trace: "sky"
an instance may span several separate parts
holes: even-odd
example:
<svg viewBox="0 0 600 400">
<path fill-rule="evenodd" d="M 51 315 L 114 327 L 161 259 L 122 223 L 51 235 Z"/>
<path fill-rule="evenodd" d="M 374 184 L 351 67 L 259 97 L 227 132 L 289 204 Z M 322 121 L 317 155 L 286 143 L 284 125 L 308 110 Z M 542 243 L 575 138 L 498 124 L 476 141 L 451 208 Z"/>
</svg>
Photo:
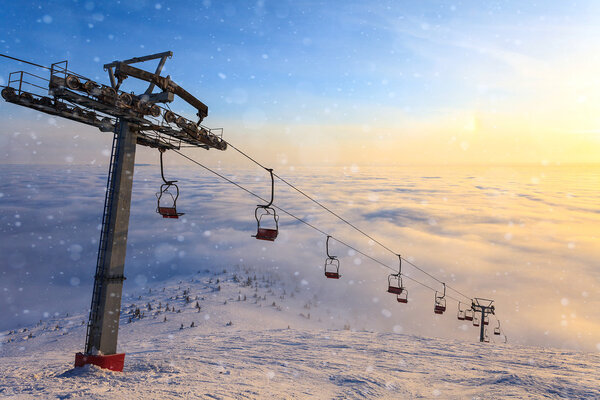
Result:
<svg viewBox="0 0 600 400">
<path fill-rule="evenodd" d="M 225 138 L 251 151 L 262 152 L 265 162 L 299 165 L 485 164 L 591 163 L 600 161 L 599 88 L 600 44 L 599 4 L 594 1 L 555 1 L 531 4 L 517 1 L 415 2 L 211 2 L 111 1 L 12 2 L 3 6 L 0 46 L 2 53 L 45 65 L 67 59 L 72 70 L 107 83 L 103 63 L 170 50 L 175 54 L 163 71 L 209 106 L 208 126 L 225 128 Z M 96 130 L 1 103 L 3 163 L 63 163 L 66 158 L 81 164 L 98 157 L 102 150 Z M 6 84 L 9 73 L 25 66 L 3 58 L 0 62 L 0 83 Z M 40 141 L 54 150 L 31 155 L 31 146 Z M 191 116 L 193 111 L 184 102 L 174 102 L 172 109 Z M 144 161 L 156 161 L 154 156 L 140 155 Z"/>
</svg>

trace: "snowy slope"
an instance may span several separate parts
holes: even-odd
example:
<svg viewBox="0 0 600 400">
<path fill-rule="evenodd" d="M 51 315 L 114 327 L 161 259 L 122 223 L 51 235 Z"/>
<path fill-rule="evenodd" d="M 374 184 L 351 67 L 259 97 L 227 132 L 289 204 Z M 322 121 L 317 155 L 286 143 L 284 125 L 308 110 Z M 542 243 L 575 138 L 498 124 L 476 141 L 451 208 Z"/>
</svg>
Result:
<svg viewBox="0 0 600 400">
<path fill-rule="evenodd" d="M 589 399 L 600 398 L 600 354 L 526 347 L 495 343 L 485 344 L 426 338 L 399 334 L 347 330 L 354 320 L 342 310 L 330 310 L 298 285 L 280 282 L 276 273 L 262 273 L 238 268 L 217 274 L 202 272 L 183 280 L 174 280 L 125 296 L 121 318 L 120 351 L 126 352 L 125 373 L 114 373 L 91 366 L 72 370 L 75 351 L 81 351 L 84 342 L 86 313 L 56 317 L 17 332 L 3 331 L 0 340 L 0 398 L 82 398 L 111 399 L 115 398 L 150 399 L 189 398 L 393 398 L 491 399 L 500 398 L 530 399 L 547 398 Z"/>
</svg>

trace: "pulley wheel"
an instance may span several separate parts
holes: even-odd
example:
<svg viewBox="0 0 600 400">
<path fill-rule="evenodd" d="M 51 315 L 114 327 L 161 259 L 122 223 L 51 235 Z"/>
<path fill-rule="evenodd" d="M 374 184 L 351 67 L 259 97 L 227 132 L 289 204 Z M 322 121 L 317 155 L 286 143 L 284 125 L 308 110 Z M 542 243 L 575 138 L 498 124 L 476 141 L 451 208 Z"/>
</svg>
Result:
<svg viewBox="0 0 600 400">
<path fill-rule="evenodd" d="M 149 106 L 148 112 L 151 116 L 155 117 L 159 117 L 161 113 L 161 111 L 160 107 L 154 104 L 150 105 L 152 106 Z"/>
<path fill-rule="evenodd" d="M 65 82 L 67 87 L 72 90 L 79 90 L 81 87 L 81 83 L 78 77 L 73 75 L 68 75 Z"/>
<path fill-rule="evenodd" d="M 178 127 L 182 129 L 183 129 L 186 127 L 187 123 L 186 119 L 180 116 L 180 117 L 177 118 L 175 122 Z"/>
<path fill-rule="evenodd" d="M 83 86 L 84 89 L 88 94 L 96 96 L 99 94 L 99 85 L 95 82 L 91 80 L 88 80 Z"/>
<path fill-rule="evenodd" d="M 10 87 L 6 87 L 2 89 L 1 93 L 2 97 L 6 100 L 14 99 L 15 95 L 15 91 L 14 88 Z"/>
<path fill-rule="evenodd" d="M 28 102 L 33 102 L 33 96 L 29 93 L 27 92 L 23 92 L 20 94 L 20 98 L 25 101 Z"/>
<path fill-rule="evenodd" d="M 167 110 L 164 114 L 164 118 L 167 123 L 174 123 L 177 118 L 175 114 L 171 111 Z"/>
<path fill-rule="evenodd" d="M 120 94 L 119 99 L 121 102 L 127 106 L 129 106 L 132 104 L 133 100 L 133 99 L 131 95 L 132 94 L 126 93 L 125 92 Z"/>
<path fill-rule="evenodd" d="M 196 139 L 200 138 L 199 137 L 198 127 L 196 123 L 191 122 L 187 124 L 186 128 L 186 132 L 192 137 Z"/>
<path fill-rule="evenodd" d="M 44 106 L 51 107 L 52 105 L 52 99 L 51 99 L 48 97 L 41 97 L 39 101 L 39 105 L 40 104 Z"/>
<path fill-rule="evenodd" d="M 106 86 L 103 86 L 101 90 L 101 94 L 105 97 L 111 99 L 115 99 L 116 97 L 116 92 L 114 88 Z"/>
</svg>

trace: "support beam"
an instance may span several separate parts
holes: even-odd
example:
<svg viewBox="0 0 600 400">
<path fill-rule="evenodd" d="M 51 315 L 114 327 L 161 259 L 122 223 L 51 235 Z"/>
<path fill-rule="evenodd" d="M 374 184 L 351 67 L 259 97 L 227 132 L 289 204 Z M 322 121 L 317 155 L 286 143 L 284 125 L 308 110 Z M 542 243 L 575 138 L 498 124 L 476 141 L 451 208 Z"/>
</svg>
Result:
<svg viewBox="0 0 600 400">
<path fill-rule="evenodd" d="M 88 363 L 115 370 L 122 370 L 124 355 L 117 355 L 117 343 L 124 271 L 134 168 L 136 145 L 136 135 L 135 126 L 121 119 L 116 129 L 106 194 L 104 212 L 92 301 L 87 333 L 85 354 L 79 353 L 76 358 L 76 367 Z"/>
<path fill-rule="evenodd" d="M 486 316 L 485 311 L 485 307 L 482 307 L 481 310 L 480 330 L 480 342 L 484 342 L 485 336 L 485 318 Z"/>
</svg>

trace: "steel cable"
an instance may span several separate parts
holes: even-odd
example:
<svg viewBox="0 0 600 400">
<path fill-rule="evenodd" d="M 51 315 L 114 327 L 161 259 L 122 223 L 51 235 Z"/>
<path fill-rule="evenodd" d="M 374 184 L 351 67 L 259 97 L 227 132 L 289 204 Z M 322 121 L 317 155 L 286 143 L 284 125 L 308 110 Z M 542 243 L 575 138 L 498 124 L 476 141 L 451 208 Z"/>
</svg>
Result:
<svg viewBox="0 0 600 400">
<path fill-rule="evenodd" d="M 381 266 L 396 272 L 396 267 L 392 267 L 381 261 L 367 254 L 353 246 L 326 232 L 307 221 L 299 217 L 277 205 L 273 204 L 273 207 L 282 212 L 322 234 L 330 237 L 339 243 L 351 249 L 378 264 Z M 201 167 L 217 176 L 260 200 L 266 202 L 267 200 L 255 193 L 220 173 L 208 167 L 197 161 L 177 150 L 172 150 L 176 153 L 193 163 Z M 438 292 L 434 288 L 414 278 L 402 273 L 401 275 L 410 280 L 434 292 Z M 447 295 L 445 297 L 453 300 L 458 303 L 459 300 L 451 296 Z"/>
</svg>

